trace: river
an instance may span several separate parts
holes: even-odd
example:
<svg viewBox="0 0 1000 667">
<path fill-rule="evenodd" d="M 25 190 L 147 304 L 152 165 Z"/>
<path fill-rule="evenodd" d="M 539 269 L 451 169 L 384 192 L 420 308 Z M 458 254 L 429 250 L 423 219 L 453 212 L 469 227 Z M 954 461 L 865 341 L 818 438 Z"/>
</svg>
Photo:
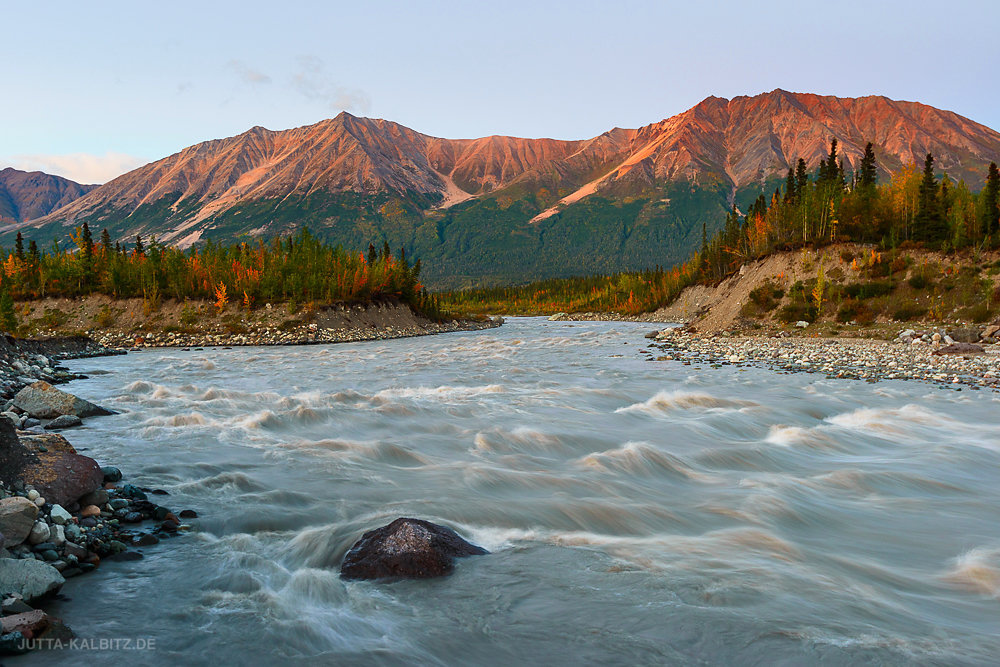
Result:
<svg viewBox="0 0 1000 667">
<path fill-rule="evenodd" d="M 67 600 L 51 606 L 92 649 L 39 652 L 9 663 L 63 665 L 125 660 L 132 665 L 497 664 L 989 664 L 1000 654 L 1000 401 L 995 393 L 950 390 L 914 382 L 864 383 L 812 375 L 646 361 L 641 354 L 649 324 L 553 321 L 515 318 L 498 330 L 329 346 L 143 351 L 122 357 L 69 361 L 74 372 L 101 371 L 67 389 L 122 412 L 65 433 L 83 453 L 123 469 L 130 483 L 168 490 L 159 503 L 200 513 L 193 532 L 147 548 L 144 560 L 109 564 L 65 584 Z M 338 563 L 361 532 L 408 515 L 443 523 L 493 553 L 461 560 L 450 578 L 389 583 L 340 581 Z M 154 645 L 154 650 L 101 651 L 100 639 Z"/>
</svg>

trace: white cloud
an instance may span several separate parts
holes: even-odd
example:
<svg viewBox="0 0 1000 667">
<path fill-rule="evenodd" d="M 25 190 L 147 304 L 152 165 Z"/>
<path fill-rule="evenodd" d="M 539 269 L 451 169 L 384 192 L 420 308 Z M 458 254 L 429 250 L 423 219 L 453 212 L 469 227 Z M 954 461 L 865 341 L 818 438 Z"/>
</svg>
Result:
<svg viewBox="0 0 1000 667">
<path fill-rule="evenodd" d="M 331 81 L 325 71 L 325 65 L 321 59 L 312 55 L 298 57 L 299 69 L 292 77 L 292 87 L 310 101 L 323 103 L 329 108 L 336 111 L 345 110 L 369 113 L 371 105 L 370 96 L 363 90 L 343 87 Z"/>
<path fill-rule="evenodd" d="M 233 59 L 229 61 L 228 65 L 236 72 L 245 83 L 254 84 L 267 84 L 271 83 L 271 77 L 264 73 L 251 67 L 242 61 Z"/>
<path fill-rule="evenodd" d="M 64 177 L 82 184 L 98 184 L 103 183 L 145 164 L 149 161 L 138 156 L 109 152 L 102 155 L 79 153 L 57 155 L 27 154 L 0 156 L 0 168 L 8 166 L 25 171 L 40 171 Z"/>
</svg>

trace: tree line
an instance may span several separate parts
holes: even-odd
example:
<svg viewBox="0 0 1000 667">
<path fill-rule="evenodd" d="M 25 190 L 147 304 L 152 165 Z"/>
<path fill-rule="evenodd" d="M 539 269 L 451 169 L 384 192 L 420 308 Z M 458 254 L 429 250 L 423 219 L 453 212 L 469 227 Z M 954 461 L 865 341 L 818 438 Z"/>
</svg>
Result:
<svg viewBox="0 0 1000 667">
<path fill-rule="evenodd" d="M 876 244 L 885 250 L 909 243 L 944 252 L 969 248 L 992 249 L 1000 246 L 1000 173 L 995 163 L 989 163 L 985 188 L 975 195 L 963 181 L 954 182 L 946 174 L 939 179 L 935 174 L 933 154 L 927 153 L 922 170 L 911 164 L 893 174 L 887 183 L 879 183 L 876 158 L 872 144 L 868 143 L 858 168 L 848 180 L 835 138 L 828 154 L 813 174 L 808 173 L 804 160 L 799 159 L 794 169 L 789 169 L 783 186 L 776 189 L 768 201 L 762 193 L 743 214 L 734 206 L 722 229 L 710 240 L 703 231 L 703 243 L 697 255 L 700 280 L 719 280 L 744 263 L 779 250 L 808 245 L 816 246 L 845 241 Z"/>
<path fill-rule="evenodd" d="M 112 241 L 106 228 L 96 242 L 86 222 L 71 235 L 72 244 L 61 248 L 56 240 L 44 251 L 32 240 L 26 245 L 19 231 L 13 249 L 0 249 L 0 257 L 5 257 L 0 274 L 0 301 L 83 296 L 96 293 L 118 298 L 140 297 L 153 302 L 163 298 L 212 300 L 222 304 L 231 303 L 250 309 L 267 301 L 291 301 L 325 303 L 369 301 L 384 298 L 395 298 L 431 315 L 438 315 L 435 297 L 428 295 L 419 280 L 421 262 L 410 263 L 402 249 L 394 255 L 386 242 L 380 250 L 370 243 L 367 254 L 324 244 L 305 229 L 291 237 L 221 246 L 210 241 L 186 251 L 138 236 L 126 245 Z"/>
</svg>

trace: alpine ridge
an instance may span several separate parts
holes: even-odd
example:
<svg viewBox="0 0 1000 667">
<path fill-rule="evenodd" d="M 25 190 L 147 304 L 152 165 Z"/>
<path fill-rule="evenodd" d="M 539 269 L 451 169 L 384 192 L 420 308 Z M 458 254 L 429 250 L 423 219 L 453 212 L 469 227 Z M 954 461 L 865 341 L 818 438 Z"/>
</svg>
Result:
<svg viewBox="0 0 1000 667">
<path fill-rule="evenodd" d="M 68 179 L 38 171 L 27 172 L 8 167 L 0 170 L 0 223 L 16 223 L 41 217 L 67 204 L 84 195 L 99 186 L 93 185 L 82 185 Z"/>
<path fill-rule="evenodd" d="M 882 177 L 933 152 L 938 169 L 977 188 L 983 183 L 987 162 L 1000 160 L 1000 133 L 952 112 L 878 96 L 842 98 L 777 90 L 752 97 L 708 98 L 683 113 L 637 129 L 616 128 L 587 140 L 530 139 L 502 136 L 454 140 L 428 136 L 390 121 L 355 117 L 346 112 L 313 125 L 281 131 L 255 127 L 235 137 L 204 142 L 123 175 L 58 210 L 20 225 L 27 236 L 63 236 L 85 220 L 94 228 L 107 227 L 115 238 L 155 234 L 160 241 L 186 246 L 205 239 L 226 240 L 281 235 L 304 225 L 323 237 L 357 250 L 385 240 L 413 255 L 433 259 L 436 272 L 425 276 L 432 286 L 451 287 L 645 267 L 679 261 L 700 241 L 702 225 L 714 232 L 732 205 L 739 206 L 774 188 L 801 157 L 811 169 L 827 156 L 831 139 L 837 138 L 846 170 L 853 170 L 869 141 L 873 142 Z M 16 226 L 8 226 L 0 241 L 6 242 Z"/>
</svg>

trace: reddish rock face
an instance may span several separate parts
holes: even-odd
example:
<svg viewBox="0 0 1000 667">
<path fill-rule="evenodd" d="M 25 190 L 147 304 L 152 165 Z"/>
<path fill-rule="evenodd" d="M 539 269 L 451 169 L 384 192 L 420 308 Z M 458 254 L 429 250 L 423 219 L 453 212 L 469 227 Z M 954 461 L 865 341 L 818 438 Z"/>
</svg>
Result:
<svg viewBox="0 0 1000 667">
<path fill-rule="evenodd" d="M 928 151 L 935 153 L 937 167 L 976 186 L 984 177 L 983 165 L 1000 158 L 1000 133 L 958 115 L 914 102 L 895 101 L 881 96 L 841 98 L 775 90 L 761 95 L 729 99 L 710 97 L 683 113 L 637 129 L 616 128 L 590 139 L 569 141 L 498 136 L 456 140 L 431 137 L 386 120 L 361 118 L 345 113 L 313 125 L 281 131 L 255 127 L 238 136 L 201 143 L 119 177 L 38 222 L 66 224 L 111 208 L 126 216 L 146 204 L 183 202 L 182 210 L 157 233 L 166 242 L 192 242 L 204 220 L 250 201 L 321 192 L 387 193 L 428 196 L 418 207 L 447 205 L 510 187 L 517 197 L 531 191 L 549 202 L 555 196 L 570 197 L 569 204 L 597 192 L 622 196 L 665 181 L 719 182 L 734 188 L 759 182 L 762 177 L 782 175 L 802 157 L 811 169 L 828 154 L 831 138 L 837 138 L 846 167 L 857 165 L 867 142 L 873 141 L 882 173 L 922 160 Z"/>
<path fill-rule="evenodd" d="M 41 217 L 71 202 L 97 187 L 96 185 L 82 185 L 61 177 L 39 172 L 25 172 L 10 168 L 0 169 L 0 222 L 21 222 Z"/>
</svg>

